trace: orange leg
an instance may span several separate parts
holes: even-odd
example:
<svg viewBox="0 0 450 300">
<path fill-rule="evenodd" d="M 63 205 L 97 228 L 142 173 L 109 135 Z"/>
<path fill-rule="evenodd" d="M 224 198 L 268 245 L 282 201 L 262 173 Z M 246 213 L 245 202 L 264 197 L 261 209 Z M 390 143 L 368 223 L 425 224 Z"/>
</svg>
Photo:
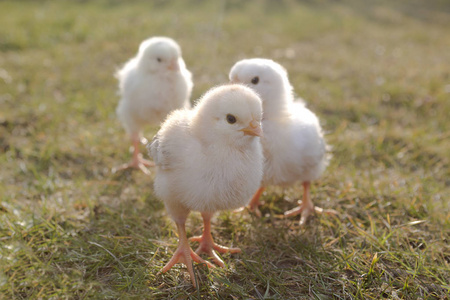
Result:
<svg viewBox="0 0 450 300">
<path fill-rule="evenodd" d="M 310 182 L 303 182 L 304 192 L 302 201 L 299 201 L 299 206 L 284 213 L 286 217 L 294 216 L 300 214 L 301 214 L 300 225 L 304 225 L 309 217 L 313 212 L 322 213 L 334 214 L 338 214 L 338 212 L 334 210 L 330 209 L 325 210 L 319 207 L 315 207 L 310 198 Z"/>
<path fill-rule="evenodd" d="M 254 212 L 258 217 L 261 217 L 262 215 L 258 207 L 261 205 L 260 200 L 259 202 L 260 197 L 264 191 L 265 189 L 264 187 L 260 187 L 256 192 L 250 201 L 248 205 L 249 210 Z"/>
<path fill-rule="evenodd" d="M 191 249 L 188 243 L 187 236 L 186 238 L 185 223 L 179 224 L 177 222 L 177 226 L 179 234 L 179 240 L 178 247 L 170 261 L 163 267 L 159 273 L 164 273 L 171 269 L 174 265 L 178 263 L 182 263 L 186 265 L 193 285 L 196 286 L 195 277 L 193 269 L 192 260 L 196 262 L 206 264 L 209 268 L 214 268 L 214 265 L 204 260 Z"/>
<path fill-rule="evenodd" d="M 139 151 L 139 139 L 134 138 L 133 141 L 133 148 L 134 146 L 133 154 L 131 162 L 127 163 L 115 168 L 113 168 L 112 172 L 114 173 L 118 171 L 130 168 L 140 169 L 144 174 L 149 175 L 150 171 L 145 167 L 147 166 L 151 167 L 154 166 L 154 163 L 148 160 L 142 158 L 142 154 Z"/>
<path fill-rule="evenodd" d="M 238 248 L 230 248 L 219 245 L 214 242 L 212 237 L 211 230 L 211 218 L 213 213 L 202 212 L 202 215 L 204 223 L 204 228 L 203 232 L 201 236 L 191 237 L 190 240 L 195 241 L 200 243 L 196 251 L 196 254 L 205 253 L 212 258 L 215 263 L 221 267 L 225 267 L 225 264 L 215 252 L 214 250 L 220 253 L 228 253 L 226 252 L 235 253 L 239 253 L 242 251 Z"/>
</svg>

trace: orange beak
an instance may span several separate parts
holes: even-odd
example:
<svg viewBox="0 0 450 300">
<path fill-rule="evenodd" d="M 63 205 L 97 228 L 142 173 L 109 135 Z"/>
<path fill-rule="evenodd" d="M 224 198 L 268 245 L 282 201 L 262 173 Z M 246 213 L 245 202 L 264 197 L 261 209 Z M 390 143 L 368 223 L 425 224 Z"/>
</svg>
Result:
<svg viewBox="0 0 450 300">
<path fill-rule="evenodd" d="M 248 124 L 250 125 L 242 129 L 239 130 L 245 134 L 243 135 L 257 136 L 261 137 L 263 134 L 260 124 L 260 123 L 255 120 L 253 120 Z"/>
<path fill-rule="evenodd" d="M 180 70 L 180 65 L 179 67 L 178 60 L 176 59 L 174 60 L 172 60 L 169 65 L 168 68 L 169 70 L 176 71 Z"/>
</svg>

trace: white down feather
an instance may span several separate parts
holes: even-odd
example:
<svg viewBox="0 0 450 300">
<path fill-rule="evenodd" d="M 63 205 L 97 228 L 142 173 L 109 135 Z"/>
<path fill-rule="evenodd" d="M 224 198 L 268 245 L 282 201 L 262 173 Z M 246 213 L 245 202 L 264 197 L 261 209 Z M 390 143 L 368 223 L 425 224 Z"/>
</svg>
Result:
<svg viewBox="0 0 450 300">
<path fill-rule="evenodd" d="M 158 169 L 154 184 L 155 194 L 163 200 L 170 215 L 176 220 L 182 221 L 186 217 L 190 210 L 205 212 L 237 208 L 247 204 L 251 196 L 260 185 L 263 171 L 263 159 L 262 148 L 258 137 L 245 135 L 239 130 L 254 119 L 260 122 L 261 118 L 261 102 L 259 98 L 251 89 L 238 85 L 231 85 L 214 88 L 204 95 L 193 109 L 177 110 L 170 114 L 153 140 L 149 148 L 151 154 Z M 226 123 L 225 118 L 227 114 L 234 114 L 238 121 L 232 125 Z"/>
</svg>

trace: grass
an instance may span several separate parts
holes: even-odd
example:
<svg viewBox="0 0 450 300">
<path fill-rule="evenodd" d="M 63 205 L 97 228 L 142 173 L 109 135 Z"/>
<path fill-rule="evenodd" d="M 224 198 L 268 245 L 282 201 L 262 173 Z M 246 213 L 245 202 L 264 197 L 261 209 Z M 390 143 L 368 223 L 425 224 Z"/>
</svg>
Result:
<svg viewBox="0 0 450 300">
<path fill-rule="evenodd" d="M 450 294 L 450 179 L 449 136 L 450 86 L 450 35 L 450 5 L 445 1 L 286 1 L 137 1 L 100 0 L 96 1 L 0 1 L 0 299 L 71 299 L 88 298 L 155 299 L 160 298 L 183 299 L 448 299 Z M 163 275 L 156 274 L 172 255 L 177 243 L 173 224 L 152 192 L 153 177 L 135 171 L 111 174 L 112 167 L 128 160 L 130 156 L 124 132 L 115 115 L 117 82 L 113 77 L 114 71 L 136 52 L 139 41 L 153 35 L 170 35 L 180 43 L 187 66 L 194 74 L 194 100 L 212 86 L 226 82 L 229 69 L 239 59 L 256 56 L 272 58 L 286 66 L 296 91 L 319 116 L 334 152 L 331 164 L 321 179 L 313 184 L 312 195 L 316 205 L 337 210 L 338 216 L 316 216 L 303 229 L 298 226 L 298 218 L 284 219 L 281 214 L 294 206 L 301 193 L 301 184 L 288 188 L 270 187 L 264 195 L 263 219 L 247 213 L 220 212 L 214 221 L 213 234 L 220 244 L 239 246 L 244 253 L 224 256 L 227 268 L 209 270 L 197 265 L 199 289 L 193 288 L 182 265 Z M 188 235 L 200 234 L 202 225 L 199 213 L 192 213 L 187 224 Z M 158 128 L 146 128 L 145 136 L 150 139 Z"/>
</svg>

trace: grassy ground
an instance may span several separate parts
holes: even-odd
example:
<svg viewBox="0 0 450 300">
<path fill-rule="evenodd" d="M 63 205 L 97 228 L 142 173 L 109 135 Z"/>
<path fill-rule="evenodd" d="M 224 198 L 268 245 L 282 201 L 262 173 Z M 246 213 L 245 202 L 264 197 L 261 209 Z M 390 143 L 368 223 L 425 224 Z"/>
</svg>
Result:
<svg viewBox="0 0 450 300">
<path fill-rule="evenodd" d="M 448 299 L 450 291 L 450 159 L 449 155 L 450 123 L 450 5 L 445 1 L 269 1 L 132 1 L 0 1 L 0 299 L 156 298 L 252 299 Z M 298 219 L 281 219 L 283 211 L 293 208 L 301 193 L 301 184 L 285 189 L 271 187 L 264 195 L 263 218 L 259 219 L 248 213 L 221 212 L 214 221 L 213 233 L 218 243 L 242 247 L 243 254 L 223 256 L 228 268 L 210 270 L 196 266 L 200 288 L 193 289 L 183 267 L 176 267 L 160 277 L 157 273 L 176 248 L 177 240 L 172 222 L 152 192 L 152 177 L 135 171 L 111 174 L 111 168 L 129 159 L 128 142 L 114 112 L 118 101 L 114 71 L 136 52 L 139 42 L 151 35 L 170 35 L 180 43 L 187 66 L 194 74 L 194 100 L 213 85 L 226 82 L 229 69 L 239 59 L 258 56 L 272 58 L 286 66 L 296 91 L 320 117 L 334 156 L 326 173 L 313 186 L 313 199 L 318 206 L 336 209 L 340 215 L 313 217 L 305 228 L 299 228 Z M 199 213 L 192 213 L 187 224 L 188 235 L 200 234 L 202 225 Z M 158 128 L 147 128 L 145 135 L 150 139 Z"/>
</svg>

